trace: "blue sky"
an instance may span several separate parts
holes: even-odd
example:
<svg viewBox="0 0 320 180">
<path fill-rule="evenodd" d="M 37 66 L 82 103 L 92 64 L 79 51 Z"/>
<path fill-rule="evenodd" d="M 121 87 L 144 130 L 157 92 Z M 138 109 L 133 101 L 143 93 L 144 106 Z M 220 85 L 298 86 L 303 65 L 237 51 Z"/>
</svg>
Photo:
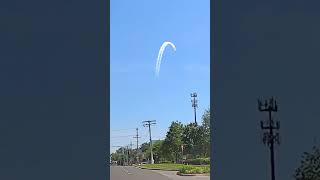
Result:
<svg viewBox="0 0 320 180">
<path fill-rule="evenodd" d="M 142 120 L 156 120 L 157 124 L 152 129 L 152 139 L 164 139 L 171 121 L 178 120 L 185 124 L 195 121 L 189 93 L 198 92 L 198 104 L 197 117 L 199 121 L 205 109 L 209 107 L 210 101 L 210 5 L 210 0 L 195 1 L 187 0 L 181 1 L 163 0 L 159 1 L 141 0 L 111 0 L 111 39 L 110 43 L 111 49 L 110 61 L 111 91 L 110 139 L 111 153 L 115 150 L 112 146 L 121 146 L 133 143 L 135 147 L 135 128 L 139 128 L 139 132 L 141 136 L 139 144 L 148 141 L 148 130 L 142 126 Z M 155 77 L 155 66 L 159 49 L 164 41 L 170 41 L 176 45 L 176 52 L 168 45 L 163 55 L 159 77 Z"/>
</svg>

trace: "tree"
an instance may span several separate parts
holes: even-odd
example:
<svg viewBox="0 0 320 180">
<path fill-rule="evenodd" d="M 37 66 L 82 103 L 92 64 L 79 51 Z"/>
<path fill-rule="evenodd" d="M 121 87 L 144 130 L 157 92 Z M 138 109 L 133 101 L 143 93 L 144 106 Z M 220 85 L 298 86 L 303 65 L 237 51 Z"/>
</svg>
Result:
<svg viewBox="0 0 320 180">
<path fill-rule="evenodd" d="M 320 178 L 320 151 L 319 147 L 314 146 L 312 150 L 312 152 L 308 153 L 309 152 L 304 152 L 300 165 L 296 170 L 295 173 L 294 177 L 298 180 L 319 180 Z"/>
<path fill-rule="evenodd" d="M 141 153 L 141 157 L 138 158 L 145 160 L 149 158 L 150 156 L 150 152 L 151 151 L 147 152 L 150 147 L 149 143 L 150 144 L 151 143 L 146 142 L 142 144 L 141 145 L 140 149 L 142 154 Z"/>
<path fill-rule="evenodd" d="M 121 154 L 116 153 L 112 153 L 111 156 L 111 160 L 114 161 L 120 161 L 121 159 Z"/>
<path fill-rule="evenodd" d="M 163 141 L 163 142 L 160 148 L 162 158 L 166 160 L 173 161 L 175 161 L 175 157 L 174 159 L 173 155 L 170 150 L 170 143 L 167 138 Z"/>
<path fill-rule="evenodd" d="M 209 157 L 210 155 L 210 108 L 208 108 L 204 113 L 202 116 L 202 122 L 201 126 L 196 125 L 195 123 L 191 123 L 187 125 L 184 127 L 183 136 L 183 140 L 185 145 L 185 149 L 184 154 L 188 153 L 189 154 L 190 154 L 195 158 L 199 156 L 202 157 Z"/>
<path fill-rule="evenodd" d="M 149 150 L 150 146 L 148 142 L 144 142 L 146 143 L 141 144 L 140 150 L 142 151 L 140 152 L 146 152 L 148 148 Z"/>
<path fill-rule="evenodd" d="M 180 154 L 181 156 L 181 146 L 183 143 L 182 137 L 183 129 L 183 124 L 182 126 L 181 122 L 175 121 L 173 123 L 172 121 L 170 128 L 169 126 L 169 131 L 168 131 L 164 142 L 165 148 L 171 152 L 173 152 L 172 153 L 174 157 L 174 161 L 177 162 L 179 157 Z"/>
<path fill-rule="evenodd" d="M 200 134 L 202 135 L 201 139 L 203 146 L 203 152 L 205 156 L 210 156 L 210 117 L 210 106 L 204 113 L 202 117 L 202 124 L 200 128 L 201 133 Z"/>
<path fill-rule="evenodd" d="M 111 156 L 111 160 L 113 161 L 117 161 L 119 165 L 123 165 L 123 164 L 125 161 L 125 157 L 123 153 L 123 152 L 125 149 L 121 147 L 122 148 L 117 149 L 116 152 L 112 153 Z"/>
<path fill-rule="evenodd" d="M 183 134 L 183 142 L 185 146 L 184 147 L 184 154 L 190 154 L 193 156 L 197 156 L 195 155 L 199 154 L 199 145 L 202 145 L 199 143 L 200 139 L 199 127 L 194 123 L 190 123 L 184 127 Z"/>
<path fill-rule="evenodd" d="M 163 154 L 161 150 L 162 150 L 161 147 L 164 141 L 165 140 L 155 140 L 154 142 L 153 140 L 153 144 L 152 148 L 153 152 L 153 156 L 155 163 L 158 163 L 159 162 L 162 157 L 163 159 Z M 150 147 L 146 150 L 146 154 L 150 155 L 148 154 L 152 153 L 150 151 Z"/>
</svg>

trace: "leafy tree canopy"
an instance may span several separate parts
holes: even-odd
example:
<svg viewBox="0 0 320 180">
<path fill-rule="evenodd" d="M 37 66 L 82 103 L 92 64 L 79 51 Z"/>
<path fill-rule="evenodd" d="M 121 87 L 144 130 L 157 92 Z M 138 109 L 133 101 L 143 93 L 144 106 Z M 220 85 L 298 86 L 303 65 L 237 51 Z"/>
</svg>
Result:
<svg viewBox="0 0 320 180">
<path fill-rule="evenodd" d="M 304 152 L 300 165 L 296 170 L 294 177 L 298 180 L 319 180 L 320 178 L 320 151 L 319 147 L 315 146 L 314 146 L 311 152 Z"/>
</svg>

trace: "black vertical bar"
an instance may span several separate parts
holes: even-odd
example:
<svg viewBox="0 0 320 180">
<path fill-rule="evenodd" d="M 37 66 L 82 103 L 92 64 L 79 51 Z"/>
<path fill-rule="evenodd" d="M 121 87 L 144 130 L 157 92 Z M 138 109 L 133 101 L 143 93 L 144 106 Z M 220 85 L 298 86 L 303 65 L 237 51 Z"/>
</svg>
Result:
<svg viewBox="0 0 320 180">
<path fill-rule="evenodd" d="M 138 151 L 138 139 L 139 137 L 138 132 L 138 128 L 136 128 L 137 134 L 137 153 Z"/>
<path fill-rule="evenodd" d="M 195 117 L 195 123 L 197 126 L 196 113 L 196 107 L 194 107 Z"/>
<path fill-rule="evenodd" d="M 275 174 L 274 159 L 274 142 L 273 129 L 273 125 L 272 120 L 273 122 L 271 115 L 272 115 L 271 113 L 272 109 L 270 107 L 269 113 L 270 129 L 270 134 L 271 142 L 270 149 L 271 157 L 270 155 L 271 159 L 271 180 L 275 180 Z"/>
<path fill-rule="evenodd" d="M 151 164 L 150 162 L 151 165 L 153 161 L 153 157 L 152 144 L 151 131 L 150 125 L 151 127 L 151 122 L 148 122 L 149 129 L 150 141 L 150 160 Z"/>
</svg>

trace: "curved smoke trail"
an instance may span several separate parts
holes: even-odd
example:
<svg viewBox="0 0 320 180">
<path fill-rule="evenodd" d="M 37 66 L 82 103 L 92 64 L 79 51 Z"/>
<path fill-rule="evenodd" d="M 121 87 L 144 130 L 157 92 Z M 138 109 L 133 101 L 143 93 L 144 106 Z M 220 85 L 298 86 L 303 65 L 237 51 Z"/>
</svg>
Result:
<svg viewBox="0 0 320 180">
<path fill-rule="evenodd" d="M 170 42 L 164 42 L 160 48 L 157 59 L 156 66 L 156 76 L 158 76 L 160 71 L 160 67 L 163 53 L 167 45 L 170 45 L 174 50 L 175 52 L 176 50 L 176 48 L 174 44 Z"/>
</svg>

